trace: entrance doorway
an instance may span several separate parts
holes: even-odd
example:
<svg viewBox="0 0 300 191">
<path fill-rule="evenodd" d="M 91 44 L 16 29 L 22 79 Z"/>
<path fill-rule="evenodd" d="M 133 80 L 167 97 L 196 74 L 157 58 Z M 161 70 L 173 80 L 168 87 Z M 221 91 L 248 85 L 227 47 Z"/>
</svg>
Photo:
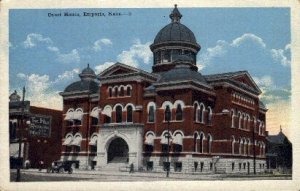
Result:
<svg viewBox="0 0 300 191">
<path fill-rule="evenodd" d="M 117 139 L 112 140 L 108 148 L 107 154 L 108 154 L 107 162 L 110 163 L 128 163 L 129 160 L 128 155 L 129 149 L 128 145 L 124 139 L 120 138 L 115 138 Z"/>
</svg>

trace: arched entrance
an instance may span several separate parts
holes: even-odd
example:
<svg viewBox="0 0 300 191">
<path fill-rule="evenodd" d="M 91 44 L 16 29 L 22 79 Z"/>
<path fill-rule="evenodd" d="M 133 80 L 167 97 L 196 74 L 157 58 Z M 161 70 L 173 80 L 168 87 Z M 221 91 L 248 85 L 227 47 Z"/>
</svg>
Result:
<svg viewBox="0 0 300 191">
<path fill-rule="evenodd" d="M 107 153 L 107 163 L 127 163 L 129 158 L 128 157 L 129 148 L 128 145 L 124 139 L 120 138 L 115 138 L 117 139 L 112 140 L 108 148 Z"/>
</svg>

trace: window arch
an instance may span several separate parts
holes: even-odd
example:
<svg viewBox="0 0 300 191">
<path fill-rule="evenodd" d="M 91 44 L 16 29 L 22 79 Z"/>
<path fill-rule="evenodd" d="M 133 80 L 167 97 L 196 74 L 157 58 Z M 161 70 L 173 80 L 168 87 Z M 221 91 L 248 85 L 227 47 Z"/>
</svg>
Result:
<svg viewBox="0 0 300 191">
<path fill-rule="evenodd" d="M 130 105 L 128 105 L 127 108 L 127 122 L 133 122 L 133 107 Z"/>
<path fill-rule="evenodd" d="M 233 109 L 231 111 L 231 127 L 234 128 L 235 126 L 235 113 Z"/>
<path fill-rule="evenodd" d="M 173 146 L 174 152 L 182 152 L 182 148 L 183 144 L 182 145 L 184 135 L 183 134 L 181 131 L 177 131 L 177 133 L 175 130 L 173 137 L 173 141 L 172 141 L 174 145 Z"/>
<path fill-rule="evenodd" d="M 118 87 L 116 87 L 118 86 L 114 87 L 114 96 L 117 97 L 118 95 Z"/>
<path fill-rule="evenodd" d="M 106 105 L 102 111 L 101 113 L 104 115 L 104 123 L 111 123 L 112 110 L 111 106 L 107 105 Z"/>
<path fill-rule="evenodd" d="M 202 153 L 203 153 L 203 141 L 205 138 L 203 133 L 201 131 L 200 135 L 199 148 L 199 152 Z"/>
<path fill-rule="evenodd" d="M 232 135 L 231 140 L 232 144 L 231 142 L 232 149 L 232 153 L 234 156 L 235 152 L 235 137 L 233 136 Z"/>
<path fill-rule="evenodd" d="M 204 123 L 204 116 L 205 108 L 203 104 L 201 102 L 199 112 L 198 113 L 199 121 L 202 123 Z"/>
<path fill-rule="evenodd" d="M 210 125 L 211 125 L 212 119 L 212 111 L 211 107 L 208 107 L 207 118 L 207 124 Z"/>
<path fill-rule="evenodd" d="M 116 108 L 116 123 L 121 123 L 122 121 L 122 106 L 121 105 L 117 105 Z"/>
<path fill-rule="evenodd" d="M 126 88 L 126 94 L 127 96 L 131 96 L 132 88 L 130 85 L 127 85 Z"/>
<path fill-rule="evenodd" d="M 120 96 L 124 96 L 125 94 L 124 86 L 122 84 L 120 87 L 120 90 L 119 94 Z"/>
<path fill-rule="evenodd" d="M 171 110 L 169 105 L 167 105 L 165 111 L 165 121 L 171 121 L 171 115 L 168 116 L 167 114 L 168 112 L 171 113 Z"/>
<path fill-rule="evenodd" d="M 155 122 L 155 114 L 156 106 L 154 102 L 149 102 L 147 106 L 148 118 L 148 122 Z"/>
<path fill-rule="evenodd" d="M 183 120 L 183 113 L 182 108 L 180 104 L 178 104 L 176 110 L 176 121 L 180 121 Z"/>
<path fill-rule="evenodd" d="M 113 92 L 112 87 L 109 87 L 108 91 L 109 93 L 109 97 L 112 97 L 113 96 Z"/>
<path fill-rule="evenodd" d="M 194 115 L 193 113 L 194 117 L 194 121 L 197 121 L 198 119 L 197 115 L 197 111 L 199 108 L 198 103 L 194 103 Z"/>
<path fill-rule="evenodd" d="M 207 153 L 211 153 L 212 140 L 212 136 L 209 134 L 208 133 L 207 140 Z"/>
</svg>

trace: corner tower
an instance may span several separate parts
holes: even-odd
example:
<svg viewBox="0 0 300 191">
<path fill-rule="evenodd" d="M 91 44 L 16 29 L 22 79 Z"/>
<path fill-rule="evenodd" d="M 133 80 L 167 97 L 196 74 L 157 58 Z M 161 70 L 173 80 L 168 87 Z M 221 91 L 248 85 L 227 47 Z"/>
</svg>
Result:
<svg viewBox="0 0 300 191">
<path fill-rule="evenodd" d="M 175 61 L 176 61 L 182 58 L 182 55 L 184 55 L 185 59 L 188 59 L 192 69 L 197 71 L 196 61 L 196 57 L 201 47 L 197 42 L 193 32 L 189 28 L 179 22 L 182 16 L 178 9 L 175 3 L 175 7 L 169 16 L 171 20 L 171 23 L 162 28 L 157 34 L 154 40 L 153 44 L 150 45 L 150 48 L 153 53 L 154 61 L 153 68 L 152 66 L 153 73 L 165 72 L 175 67 L 176 65 Z"/>
</svg>

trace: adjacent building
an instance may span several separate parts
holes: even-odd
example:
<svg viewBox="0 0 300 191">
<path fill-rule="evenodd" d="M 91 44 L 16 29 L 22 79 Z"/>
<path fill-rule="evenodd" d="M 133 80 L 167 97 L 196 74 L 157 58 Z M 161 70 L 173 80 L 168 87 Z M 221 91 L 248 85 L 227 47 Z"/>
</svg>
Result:
<svg viewBox="0 0 300 191">
<path fill-rule="evenodd" d="M 9 110 L 9 130 L 10 152 L 10 168 L 15 168 L 19 165 L 24 167 L 28 165 L 32 168 L 39 168 L 40 162 L 43 161 L 43 167 L 50 166 L 53 161 L 60 159 L 61 143 L 61 135 L 62 131 L 61 127 L 62 119 L 62 111 L 32 106 L 30 105 L 30 101 L 22 101 L 16 91 L 10 95 Z M 19 160 L 19 140 L 22 136 L 20 158 Z"/>
<path fill-rule="evenodd" d="M 74 162 L 78 168 L 91 169 L 104 169 L 119 165 L 133 164 L 136 169 L 163 171 L 170 167 L 171 172 L 176 171 L 211 173 L 249 173 L 254 171 L 254 163 L 256 172 L 263 172 L 266 167 L 265 147 L 266 143 L 266 108 L 259 98 L 261 91 L 247 71 L 237 71 L 226 73 L 207 75 L 201 74 L 198 70 L 196 63 L 197 55 L 201 47 L 194 34 L 188 27 L 181 23 L 181 14 L 176 6 L 170 14 L 171 22 L 161 29 L 156 35 L 150 48 L 153 53 L 153 62 L 152 73 L 121 63 L 116 63 L 97 75 L 88 65 L 79 76 L 80 80 L 69 85 L 60 94 L 63 98 L 63 122 L 61 159 Z"/>
</svg>

